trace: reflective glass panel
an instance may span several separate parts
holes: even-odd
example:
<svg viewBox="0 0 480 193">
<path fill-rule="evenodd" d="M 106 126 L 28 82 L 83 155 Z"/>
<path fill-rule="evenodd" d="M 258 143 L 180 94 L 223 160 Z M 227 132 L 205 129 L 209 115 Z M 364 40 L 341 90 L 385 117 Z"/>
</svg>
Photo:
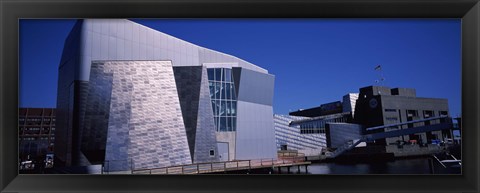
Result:
<svg viewBox="0 0 480 193">
<path fill-rule="evenodd" d="M 213 100 L 211 100 L 211 103 L 214 116 L 216 113 L 216 108 L 215 101 Z"/>
<path fill-rule="evenodd" d="M 208 80 L 214 80 L 214 69 L 207 69 L 208 75 Z"/>
<path fill-rule="evenodd" d="M 210 96 L 211 99 L 215 98 L 214 97 L 215 90 L 215 86 L 213 82 L 209 82 Z"/>
<path fill-rule="evenodd" d="M 236 100 L 236 94 L 234 84 L 232 84 L 234 83 L 230 84 L 230 89 L 232 94 L 231 98 L 233 99 L 231 100 Z"/>
<path fill-rule="evenodd" d="M 236 101 L 234 101 L 230 104 L 232 105 L 231 110 L 231 114 L 232 116 L 236 116 Z"/>
<path fill-rule="evenodd" d="M 225 87 L 226 95 L 226 99 L 231 99 L 231 83 L 226 83 Z"/>
<path fill-rule="evenodd" d="M 227 101 L 226 104 L 226 110 L 227 116 L 231 116 L 231 101 Z"/>
<path fill-rule="evenodd" d="M 232 80 L 231 75 L 232 77 L 231 73 L 231 69 L 225 69 L 225 81 L 228 82 L 232 82 Z"/>
<path fill-rule="evenodd" d="M 231 126 L 229 122 L 230 122 L 230 118 L 228 117 L 226 117 L 226 130 L 228 131 L 232 131 L 232 130 Z"/>
<path fill-rule="evenodd" d="M 219 82 L 214 83 L 216 84 L 215 89 L 215 98 L 217 99 L 221 99 L 221 95 L 220 97 L 221 91 L 221 83 Z"/>
<path fill-rule="evenodd" d="M 226 126 L 226 117 L 220 117 L 220 131 L 227 131 Z"/>
<path fill-rule="evenodd" d="M 216 131 L 236 131 L 235 124 L 235 117 L 230 116 L 236 116 L 236 96 L 232 74 L 231 69 L 223 68 L 211 68 L 206 72 L 208 72 L 209 84 L 210 98 L 212 102 L 212 109 L 215 120 Z"/>
<path fill-rule="evenodd" d="M 226 101 L 221 101 L 221 109 L 219 115 L 220 116 L 225 116 L 226 114 Z"/>
<path fill-rule="evenodd" d="M 220 81 L 221 79 L 221 68 L 216 68 L 214 69 L 215 71 L 215 79 L 213 80 Z"/>
</svg>

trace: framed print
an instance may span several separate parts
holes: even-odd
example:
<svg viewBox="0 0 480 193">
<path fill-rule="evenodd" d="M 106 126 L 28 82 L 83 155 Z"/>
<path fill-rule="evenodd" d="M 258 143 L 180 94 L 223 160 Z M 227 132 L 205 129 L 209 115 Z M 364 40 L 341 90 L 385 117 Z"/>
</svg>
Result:
<svg viewBox="0 0 480 193">
<path fill-rule="evenodd" d="M 394 192 L 429 191 L 478 192 L 478 120 L 478 47 L 479 5 L 477 1 L 394 1 L 379 1 L 366 2 L 324 1 L 286 2 L 282 1 L 242 2 L 226 1 L 180 2 L 160 1 L 132 2 L 128 1 L 2 2 L 2 56 L 1 134 L 2 138 L 1 187 L 6 192 L 43 191 L 181 191 L 255 192 L 259 191 L 366 192 L 371 191 Z"/>
</svg>

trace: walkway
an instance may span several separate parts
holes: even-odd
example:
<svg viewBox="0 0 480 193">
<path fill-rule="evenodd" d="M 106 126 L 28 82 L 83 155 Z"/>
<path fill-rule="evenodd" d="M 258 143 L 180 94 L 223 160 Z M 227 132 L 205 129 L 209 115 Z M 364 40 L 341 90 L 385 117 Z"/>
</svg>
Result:
<svg viewBox="0 0 480 193">
<path fill-rule="evenodd" d="M 250 170 L 266 168 L 293 167 L 291 166 L 307 166 L 312 163 L 308 161 L 305 161 L 304 157 L 299 156 L 291 157 L 285 157 L 287 156 L 277 159 L 270 159 L 248 160 L 238 160 L 222 162 L 202 163 L 165 167 L 161 168 L 143 169 L 132 170 L 131 173 L 134 174 L 197 174 L 220 173 L 245 170 Z"/>
</svg>

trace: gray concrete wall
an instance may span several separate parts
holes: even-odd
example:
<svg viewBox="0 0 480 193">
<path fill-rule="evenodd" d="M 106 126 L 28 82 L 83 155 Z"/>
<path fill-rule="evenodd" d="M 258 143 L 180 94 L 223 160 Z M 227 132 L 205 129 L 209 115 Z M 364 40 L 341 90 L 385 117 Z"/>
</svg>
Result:
<svg viewBox="0 0 480 193">
<path fill-rule="evenodd" d="M 228 143 L 228 153 L 229 155 L 228 160 L 230 160 L 230 161 L 235 159 L 236 136 L 236 132 L 216 132 L 216 136 L 217 142 L 221 142 Z"/>
</svg>

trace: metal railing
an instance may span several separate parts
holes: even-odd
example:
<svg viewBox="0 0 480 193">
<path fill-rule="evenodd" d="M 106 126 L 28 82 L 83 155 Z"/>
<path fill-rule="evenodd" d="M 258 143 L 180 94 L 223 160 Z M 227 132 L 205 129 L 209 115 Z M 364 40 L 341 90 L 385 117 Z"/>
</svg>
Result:
<svg viewBox="0 0 480 193">
<path fill-rule="evenodd" d="M 418 120 L 409 121 L 400 123 L 391 124 L 387 125 L 383 125 L 374 127 L 366 128 L 366 131 L 376 130 L 377 129 L 381 129 L 389 127 L 393 127 L 410 124 L 417 123 L 426 123 L 435 120 L 439 119 L 441 121 L 439 122 L 444 122 L 446 118 L 450 118 L 447 116 L 442 115 L 442 116 L 435 117 Z"/>
<path fill-rule="evenodd" d="M 239 170 L 245 170 L 261 168 L 276 167 L 283 166 L 291 164 L 300 163 L 305 161 L 304 157 L 293 156 L 291 157 L 286 157 L 279 159 L 267 159 L 245 160 L 238 160 L 222 162 L 200 163 L 173 166 L 158 168 L 135 169 L 130 172 L 133 174 L 197 174 L 208 173 L 223 172 Z"/>
<path fill-rule="evenodd" d="M 350 140 L 348 141 L 344 144 L 336 149 L 335 151 L 331 152 L 327 152 L 326 156 L 329 158 L 334 158 L 346 151 L 351 149 L 359 144 L 365 140 L 362 139 L 353 139 L 355 140 Z"/>
</svg>

